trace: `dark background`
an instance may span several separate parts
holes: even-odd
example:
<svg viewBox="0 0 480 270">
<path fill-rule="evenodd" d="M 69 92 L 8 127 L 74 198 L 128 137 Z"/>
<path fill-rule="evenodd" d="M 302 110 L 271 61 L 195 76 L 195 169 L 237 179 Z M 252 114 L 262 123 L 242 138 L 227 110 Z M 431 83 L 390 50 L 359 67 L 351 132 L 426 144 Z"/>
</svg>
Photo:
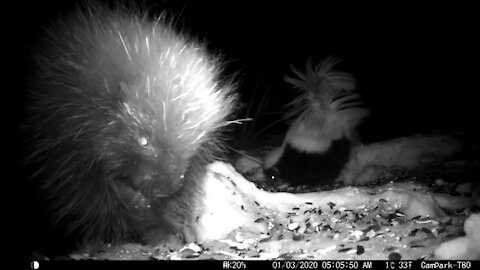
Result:
<svg viewBox="0 0 480 270">
<path fill-rule="evenodd" d="M 270 101 L 258 117 L 254 129 L 258 130 L 279 119 L 282 115 L 272 113 L 283 111 L 282 106 L 292 98 L 295 94 L 283 80 L 284 75 L 290 74 L 290 64 L 302 68 L 307 58 L 311 58 L 317 62 L 332 54 L 343 59 L 340 68 L 355 75 L 358 80 L 358 86 L 373 114 L 361 129 L 365 141 L 373 141 L 421 132 L 452 131 L 464 131 L 469 137 L 478 138 L 478 115 L 480 111 L 477 95 L 479 29 L 478 14 L 474 14 L 473 6 L 457 6 L 441 5 L 429 6 L 390 4 L 386 5 L 352 5 L 345 3 L 333 5 L 324 1 L 314 1 L 303 3 L 295 1 L 285 3 L 273 2 L 225 1 L 221 2 L 173 0 L 168 1 L 141 1 L 155 13 L 159 13 L 163 10 L 175 18 L 176 26 L 207 44 L 208 50 L 223 55 L 226 77 L 235 75 L 244 110 L 240 110 L 239 117 L 253 116 L 244 114 L 249 103 L 254 107 L 263 96 L 267 95 Z M 5 19 L 3 42 L 11 47 L 3 52 L 6 58 L 12 60 L 7 72 L 7 81 L 13 82 L 3 87 L 7 97 L 4 101 L 4 118 L 18 128 L 23 116 L 23 99 L 27 75 L 31 67 L 30 54 L 44 27 L 51 23 L 53 19 L 71 9 L 73 1 L 26 1 L 4 9 L 3 14 Z M 20 135 L 19 132 L 5 132 L 13 138 L 6 141 L 8 149 L 12 148 L 10 160 L 18 160 L 20 140 Z M 17 214 L 11 217 L 26 223 L 31 222 L 28 216 L 24 216 L 17 196 L 14 207 L 6 206 Z M 12 165 L 15 170 L 13 181 L 22 169 Z M 23 230 L 21 225 L 13 230 Z"/>
<path fill-rule="evenodd" d="M 355 75 L 358 80 L 358 87 L 372 111 L 372 116 L 363 127 L 366 140 L 376 140 L 419 132 L 465 130 L 472 134 L 477 128 L 477 115 L 480 111 L 477 103 L 478 49 L 479 23 L 472 6 L 435 5 L 431 6 L 388 4 L 353 5 L 346 3 L 332 5 L 326 1 L 293 2 L 205 1 L 141 1 L 155 13 L 160 13 L 165 9 L 169 18 L 174 18 L 176 27 L 205 43 L 212 53 L 221 53 L 225 62 L 225 75 L 235 76 L 243 104 L 255 103 L 267 92 L 270 102 L 257 120 L 257 129 L 279 119 L 280 115 L 268 113 L 281 111 L 283 105 L 293 97 L 294 93 L 283 80 L 283 75 L 290 74 L 290 65 L 302 68 L 309 57 L 318 62 L 331 54 L 344 60 L 338 67 Z M 28 57 L 29 51 L 42 32 L 42 28 L 51 23 L 53 18 L 71 9 L 75 1 L 36 1 L 25 5 L 12 12 L 23 15 L 15 24 L 16 41 L 19 59 L 17 74 L 24 75 L 29 66 Z"/>
</svg>

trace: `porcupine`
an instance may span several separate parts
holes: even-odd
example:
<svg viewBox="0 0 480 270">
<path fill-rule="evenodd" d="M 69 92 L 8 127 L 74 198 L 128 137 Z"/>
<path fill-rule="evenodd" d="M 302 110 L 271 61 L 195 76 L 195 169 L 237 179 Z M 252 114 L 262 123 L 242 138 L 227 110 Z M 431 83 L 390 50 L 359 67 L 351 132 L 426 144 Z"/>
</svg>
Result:
<svg viewBox="0 0 480 270">
<path fill-rule="evenodd" d="M 64 238 L 73 239 L 77 247 L 92 242 L 142 241 L 147 242 L 167 240 L 172 234 L 188 241 L 194 241 L 191 212 L 196 202 L 197 192 L 205 167 L 214 157 L 221 146 L 221 134 L 235 106 L 235 97 L 231 81 L 220 80 L 220 57 L 211 56 L 201 44 L 175 31 L 163 14 L 154 20 L 138 8 L 129 11 L 125 6 L 108 7 L 90 4 L 78 8 L 48 28 L 35 55 L 35 66 L 28 93 L 27 117 L 24 126 L 27 149 L 24 165 L 32 169 L 27 183 L 39 188 L 35 191 L 46 207 L 50 226 Z"/>
</svg>

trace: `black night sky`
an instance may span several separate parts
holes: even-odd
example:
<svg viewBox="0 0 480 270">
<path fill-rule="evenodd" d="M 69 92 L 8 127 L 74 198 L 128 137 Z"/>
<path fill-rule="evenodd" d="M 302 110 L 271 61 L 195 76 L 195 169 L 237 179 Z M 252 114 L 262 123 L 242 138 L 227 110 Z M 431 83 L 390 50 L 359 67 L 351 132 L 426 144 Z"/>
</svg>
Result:
<svg viewBox="0 0 480 270">
<path fill-rule="evenodd" d="M 355 75 L 358 80 L 358 87 L 372 111 L 372 116 L 364 126 L 369 140 L 373 140 L 419 132 L 450 130 L 467 130 L 472 133 L 477 127 L 476 115 L 479 111 L 476 98 L 478 69 L 478 19 L 473 16 L 473 8 L 447 5 L 428 6 L 390 4 L 386 5 L 333 4 L 323 1 L 300 2 L 222 1 L 173 1 L 143 1 L 154 13 L 166 10 L 168 15 L 174 15 L 177 26 L 200 41 L 205 41 L 210 51 L 222 54 L 225 64 L 226 76 L 235 75 L 242 101 L 247 104 L 253 100 L 257 100 L 269 89 L 270 103 L 264 110 L 265 114 L 281 110 L 281 106 L 292 98 L 294 93 L 283 80 L 284 74 L 290 74 L 290 65 L 303 67 L 306 59 L 310 58 L 318 62 L 328 56 L 333 55 L 343 59 L 340 68 Z M 25 17 L 16 21 L 18 43 L 23 45 L 16 48 L 20 57 L 17 74 L 25 74 L 28 69 L 28 53 L 42 29 L 47 24 L 60 12 L 64 12 L 72 7 L 71 1 L 36 1 L 19 8 L 14 14 L 26 13 Z M 267 124 L 275 119 L 263 115 L 259 122 Z"/>
<path fill-rule="evenodd" d="M 262 111 L 258 123 L 265 126 L 282 116 L 269 113 L 281 111 L 284 104 L 291 100 L 294 93 L 283 80 L 284 75 L 290 74 L 290 65 L 302 67 L 308 58 L 319 61 L 331 55 L 344 59 L 339 68 L 356 76 L 359 88 L 372 112 L 372 116 L 362 128 L 365 142 L 422 132 L 451 131 L 464 131 L 472 138 L 478 138 L 478 116 L 480 112 L 477 95 L 478 90 L 479 62 L 478 54 L 479 44 L 478 9 L 471 7 L 450 6 L 436 1 L 435 6 L 401 5 L 401 1 L 386 5 L 371 4 L 367 5 L 313 1 L 303 3 L 299 1 L 228 1 L 144 0 L 145 6 L 151 7 L 152 14 L 164 10 L 175 17 L 177 27 L 201 41 L 205 41 L 210 51 L 221 54 L 225 62 L 225 77 L 235 75 L 241 100 L 246 104 L 259 101 L 264 93 L 268 93 L 271 102 Z M 23 99 L 27 75 L 30 70 L 30 53 L 43 28 L 58 15 L 72 9 L 72 1 L 20 1 L 16 6 L 3 10 L 4 18 L 8 19 L 5 25 L 4 42 L 12 46 L 11 51 L 4 51 L 14 60 L 6 74 L 13 73 L 14 84 L 4 89 L 4 93 L 11 94 L 15 101 L 4 100 L 4 105 L 12 109 L 3 118 L 17 126 L 21 123 Z M 7 141 L 8 147 L 14 148 L 12 156 L 19 155 L 18 144 Z M 20 136 L 12 132 L 14 138 L 11 142 L 18 142 Z"/>
</svg>

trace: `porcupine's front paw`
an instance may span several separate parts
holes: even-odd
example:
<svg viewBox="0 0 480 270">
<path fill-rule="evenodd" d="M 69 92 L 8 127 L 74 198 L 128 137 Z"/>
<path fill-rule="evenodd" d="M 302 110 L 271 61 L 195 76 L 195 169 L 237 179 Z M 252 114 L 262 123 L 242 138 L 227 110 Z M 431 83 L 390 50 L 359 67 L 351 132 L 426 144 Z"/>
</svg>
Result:
<svg viewBox="0 0 480 270">
<path fill-rule="evenodd" d="M 143 237 L 143 243 L 154 246 L 164 246 L 170 249 L 177 250 L 181 248 L 186 244 L 196 242 L 197 238 L 196 238 L 194 230 L 191 228 L 184 227 L 183 230 L 176 232 L 159 227 L 148 230 Z"/>
</svg>

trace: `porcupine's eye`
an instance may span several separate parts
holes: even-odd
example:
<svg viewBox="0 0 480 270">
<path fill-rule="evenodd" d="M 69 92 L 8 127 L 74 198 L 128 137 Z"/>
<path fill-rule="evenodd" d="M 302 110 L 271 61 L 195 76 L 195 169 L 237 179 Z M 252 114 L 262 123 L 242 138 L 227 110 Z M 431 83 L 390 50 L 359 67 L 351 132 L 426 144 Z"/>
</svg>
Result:
<svg viewBox="0 0 480 270">
<path fill-rule="evenodd" d="M 137 140 L 138 144 L 143 147 L 147 147 L 148 146 L 148 142 L 147 138 L 142 136 L 141 138 L 140 136 Z"/>
<path fill-rule="evenodd" d="M 155 151 L 152 144 L 149 142 L 148 138 L 144 136 L 141 136 L 137 138 L 137 142 L 140 147 L 141 147 L 142 151 L 143 154 L 148 157 L 156 157 Z"/>
<path fill-rule="evenodd" d="M 153 145 L 150 141 L 146 136 L 140 136 L 137 138 L 137 142 L 141 149 L 141 151 L 144 156 L 145 157 L 149 159 L 154 159 L 158 157 L 155 149 Z"/>
</svg>

